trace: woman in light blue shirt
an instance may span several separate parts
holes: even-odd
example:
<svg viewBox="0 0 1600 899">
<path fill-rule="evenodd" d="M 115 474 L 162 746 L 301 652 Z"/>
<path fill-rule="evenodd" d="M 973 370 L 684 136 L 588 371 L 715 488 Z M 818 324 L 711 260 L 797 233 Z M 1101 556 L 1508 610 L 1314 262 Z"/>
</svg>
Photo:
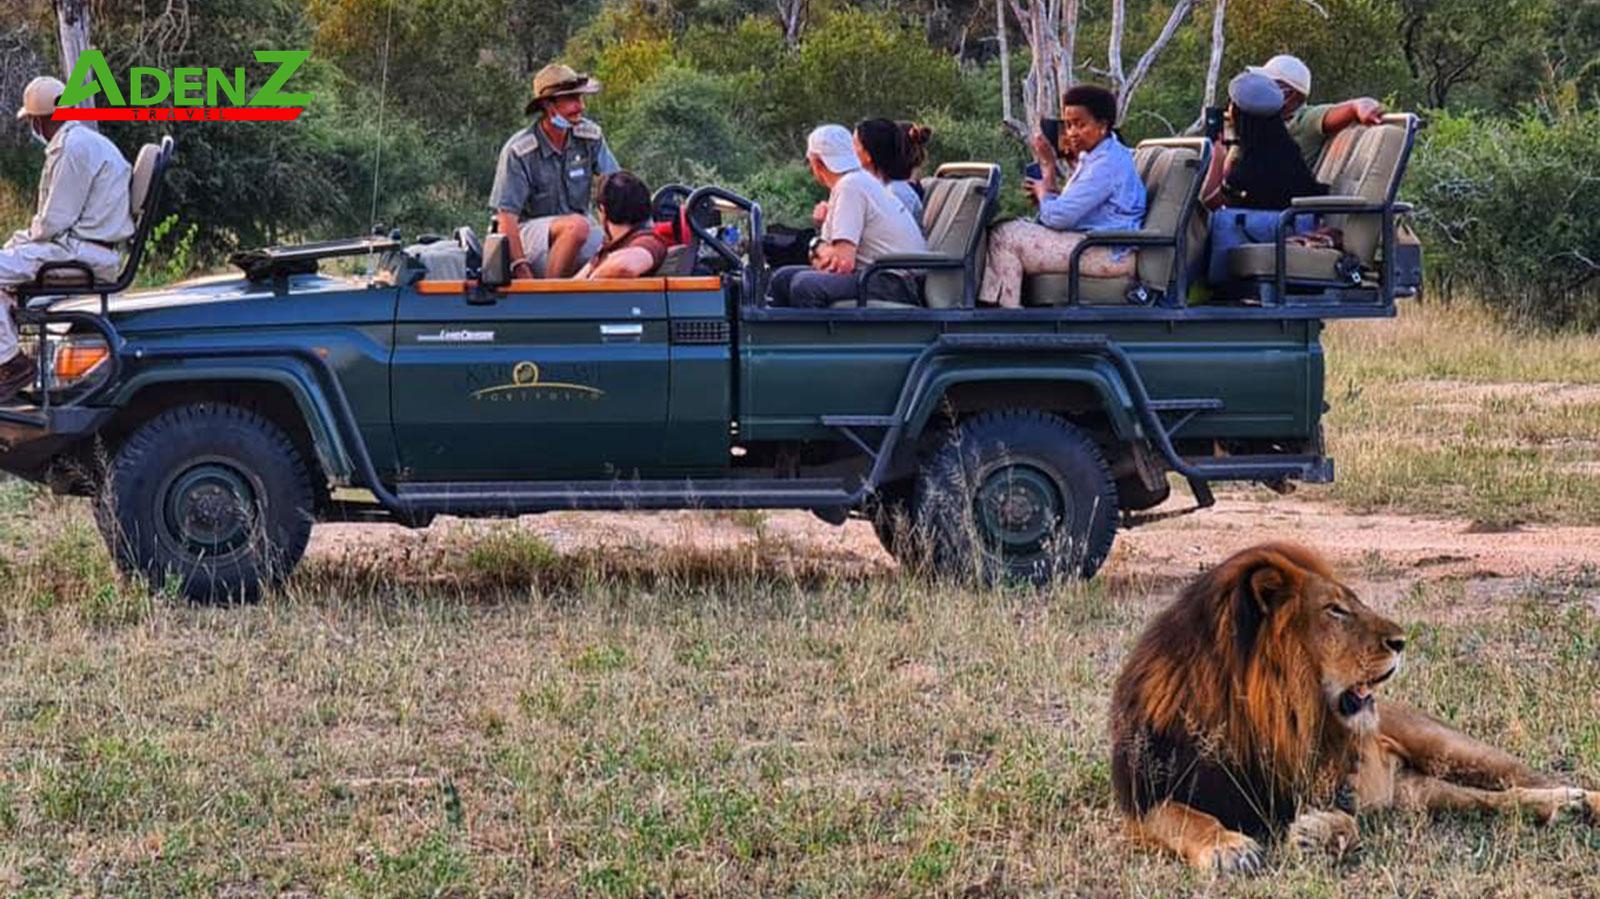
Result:
<svg viewBox="0 0 1600 899">
<path fill-rule="evenodd" d="M 1055 148 L 1037 134 L 1033 144 L 1043 178 L 1025 180 L 1024 187 L 1039 204 L 1038 221 L 1010 221 L 995 228 L 989 237 L 988 262 L 978 296 L 979 303 L 1017 309 L 1024 274 L 1067 273 L 1071 253 L 1087 232 L 1101 230 L 1133 230 L 1141 227 L 1146 208 L 1146 193 L 1131 152 L 1113 132 L 1117 112 L 1115 96 L 1105 88 L 1082 84 L 1069 89 L 1063 98 L 1062 139 L 1076 155 L 1075 164 L 1063 187 L 1057 190 Z M 1084 276 L 1105 278 L 1133 275 L 1135 262 L 1132 251 L 1097 246 L 1085 252 L 1079 265 Z"/>
</svg>

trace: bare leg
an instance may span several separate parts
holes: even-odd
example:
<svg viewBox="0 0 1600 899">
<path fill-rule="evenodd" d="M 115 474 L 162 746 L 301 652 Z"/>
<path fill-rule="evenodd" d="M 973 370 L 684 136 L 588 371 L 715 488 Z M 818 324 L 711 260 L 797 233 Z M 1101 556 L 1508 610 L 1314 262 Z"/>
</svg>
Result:
<svg viewBox="0 0 1600 899">
<path fill-rule="evenodd" d="M 1227 829 L 1214 817 L 1184 804 L 1169 800 L 1154 808 L 1137 820 L 1129 822 L 1129 829 L 1136 838 L 1164 848 L 1182 857 L 1194 868 L 1227 872 L 1256 873 L 1262 868 L 1263 852 L 1259 844 L 1245 834 Z"/>
<path fill-rule="evenodd" d="M 590 226 L 586 217 L 579 215 L 568 215 L 555 219 L 550 225 L 550 247 L 546 270 L 546 278 L 570 278 L 579 267 L 578 258 L 590 233 Z"/>
</svg>

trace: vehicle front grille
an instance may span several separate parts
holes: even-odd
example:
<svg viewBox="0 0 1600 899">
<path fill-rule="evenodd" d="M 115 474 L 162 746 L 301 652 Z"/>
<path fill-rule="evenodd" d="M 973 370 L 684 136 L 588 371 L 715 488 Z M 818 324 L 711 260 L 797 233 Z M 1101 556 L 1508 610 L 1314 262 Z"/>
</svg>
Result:
<svg viewBox="0 0 1600 899">
<path fill-rule="evenodd" d="M 728 321 L 716 320 L 678 320 L 671 323 L 671 343 L 676 344 L 727 344 L 730 339 L 730 327 Z"/>
</svg>

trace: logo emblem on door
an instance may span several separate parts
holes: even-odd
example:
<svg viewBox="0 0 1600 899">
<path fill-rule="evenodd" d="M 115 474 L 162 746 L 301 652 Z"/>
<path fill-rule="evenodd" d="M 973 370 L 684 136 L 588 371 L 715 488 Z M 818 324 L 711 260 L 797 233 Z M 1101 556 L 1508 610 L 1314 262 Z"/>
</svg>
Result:
<svg viewBox="0 0 1600 899">
<path fill-rule="evenodd" d="M 561 399 L 580 398 L 597 399 L 605 395 L 605 391 L 589 385 L 562 381 L 544 381 L 540 366 L 532 361 L 520 361 L 511 369 L 511 381 L 474 391 L 471 395 L 473 399 L 494 401 L 517 398 Z"/>
</svg>

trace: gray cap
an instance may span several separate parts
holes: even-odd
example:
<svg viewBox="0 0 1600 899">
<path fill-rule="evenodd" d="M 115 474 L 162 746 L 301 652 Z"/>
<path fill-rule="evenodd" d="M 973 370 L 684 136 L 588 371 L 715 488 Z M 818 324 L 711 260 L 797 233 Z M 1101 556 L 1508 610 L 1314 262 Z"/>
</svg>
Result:
<svg viewBox="0 0 1600 899">
<path fill-rule="evenodd" d="M 1283 93 L 1275 81 L 1265 75 L 1250 71 L 1246 71 L 1234 77 L 1229 83 L 1228 92 L 1229 98 L 1238 109 L 1245 114 L 1255 116 L 1270 116 L 1281 112 L 1284 101 Z"/>
</svg>

